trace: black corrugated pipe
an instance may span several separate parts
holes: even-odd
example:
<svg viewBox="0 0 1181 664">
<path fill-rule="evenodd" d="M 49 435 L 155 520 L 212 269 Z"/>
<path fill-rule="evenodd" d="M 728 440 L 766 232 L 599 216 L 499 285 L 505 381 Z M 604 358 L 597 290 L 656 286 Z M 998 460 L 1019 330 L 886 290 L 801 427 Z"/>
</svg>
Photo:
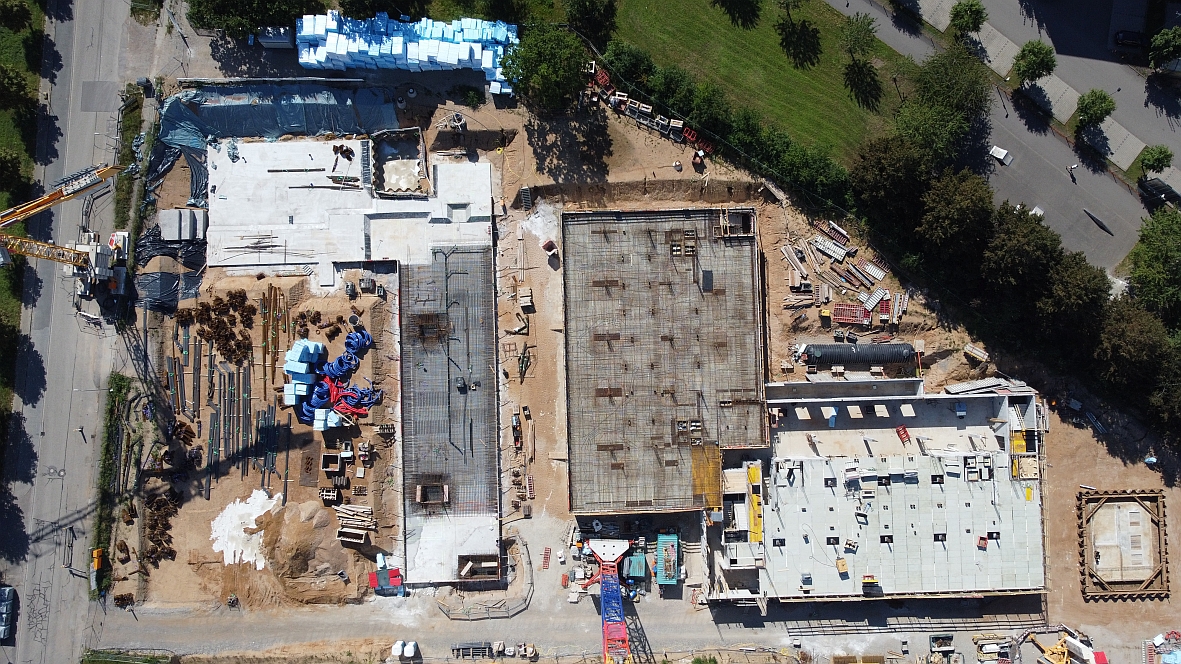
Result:
<svg viewBox="0 0 1181 664">
<path fill-rule="evenodd" d="M 800 361 L 812 365 L 856 365 L 860 364 L 871 365 L 882 365 L 912 362 L 916 354 L 913 345 L 906 343 L 894 344 L 810 344 L 804 347 Z"/>
</svg>

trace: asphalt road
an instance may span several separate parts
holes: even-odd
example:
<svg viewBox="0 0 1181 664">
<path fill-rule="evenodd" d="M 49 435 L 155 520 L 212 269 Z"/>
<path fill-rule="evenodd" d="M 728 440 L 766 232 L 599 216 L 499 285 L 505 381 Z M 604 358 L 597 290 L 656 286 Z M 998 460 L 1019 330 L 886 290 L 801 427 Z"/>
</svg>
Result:
<svg viewBox="0 0 1181 664">
<path fill-rule="evenodd" d="M 1106 90 L 1116 100 L 1117 108 L 1111 117 L 1148 145 L 1162 144 L 1170 146 L 1175 153 L 1181 152 L 1181 103 L 1176 92 L 1165 91 L 1151 84 L 1137 71 L 1125 63 L 1109 43 L 1109 28 L 1113 3 L 1122 0 L 1077 0 L 1067 3 L 1042 2 L 1030 3 L 1005 0 L 983 0 L 988 13 L 988 20 L 998 31 L 1019 45 L 1031 40 L 1041 39 L 1052 43 L 1057 53 L 1057 67 L 1054 73 L 1081 94 L 1095 88 Z M 1032 15 L 1023 13 L 1023 6 L 1031 9 Z"/>
<path fill-rule="evenodd" d="M 101 430 L 100 410 L 107 375 L 112 370 L 116 337 L 112 327 L 89 328 L 74 314 L 73 282 L 56 263 L 35 259 L 26 273 L 21 328 L 26 341 L 18 355 L 15 411 L 21 416 L 6 458 L 5 473 L 18 509 L 5 511 L 0 544 L 0 573 L 18 592 L 17 633 L 0 648 L 3 661 L 34 664 L 77 662 L 84 643 L 95 638 L 89 626 L 100 605 L 89 602 L 87 574 L 97 456 L 95 437 Z M 97 162 L 113 160 L 113 111 L 119 100 L 109 98 L 117 86 L 90 83 L 118 80 L 119 60 L 129 5 L 115 0 L 92 0 L 72 6 L 69 0 L 50 0 L 42 93 L 48 92 L 48 119 L 42 123 L 37 151 L 38 177 L 46 183 Z M 51 237 L 58 243 L 76 243 L 83 204 L 77 199 L 31 221 L 28 231 L 35 237 Z M 111 195 L 96 202 L 90 224 L 105 237 L 112 229 Z"/>
<path fill-rule="evenodd" d="M 998 203 L 1005 200 L 1043 209 L 1045 224 L 1062 235 L 1063 244 L 1068 250 L 1084 252 L 1090 262 L 1109 271 L 1121 261 L 1135 243 L 1141 220 L 1147 213 L 1139 198 L 1098 167 L 1084 164 L 1074 171 L 1075 181 L 1070 180 L 1066 167 L 1081 161 L 1066 141 L 1057 135 L 1035 114 L 1015 112 L 1009 101 L 998 93 L 994 98 L 990 116 L 991 134 L 986 144 L 1008 149 L 1013 154 L 1013 162 L 1003 166 L 991 158 L 980 167 L 986 172 Z M 920 62 L 936 50 L 931 40 L 906 17 L 894 18 L 873 0 L 828 0 L 829 4 L 844 14 L 867 13 L 877 19 L 877 36 L 891 48 Z M 1113 232 L 1109 235 L 1085 214 L 1084 209 L 1094 213 Z M 1132 69 L 1119 65 L 1120 71 L 1137 76 Z M 1015 5 L 1004 10 L 1019 13 Z"/>
</svg>

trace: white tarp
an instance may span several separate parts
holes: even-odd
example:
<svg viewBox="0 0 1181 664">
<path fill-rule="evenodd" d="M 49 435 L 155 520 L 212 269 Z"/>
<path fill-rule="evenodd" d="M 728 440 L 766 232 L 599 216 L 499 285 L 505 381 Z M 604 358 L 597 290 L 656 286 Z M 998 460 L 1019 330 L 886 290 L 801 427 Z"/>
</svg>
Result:
<svg viewBox="0 0 1181 664">
<path fill-rule="evenodd" d="M 253 530 L 256 526 L 256 519 L 278 504 L 281 498 L 281 493 L 270 499 L 262 489 L 256 489 L 246 501 L 236 500 L 228 505 L 211 523 L 211 538 L 214 552 L 223 552 L 224 564 L 247 563 L 253 564 L 258 571 L 265 567 L 265 557 L 261 550 L 263 530 L 247 535 L 246 529 Z"/>
</svg>

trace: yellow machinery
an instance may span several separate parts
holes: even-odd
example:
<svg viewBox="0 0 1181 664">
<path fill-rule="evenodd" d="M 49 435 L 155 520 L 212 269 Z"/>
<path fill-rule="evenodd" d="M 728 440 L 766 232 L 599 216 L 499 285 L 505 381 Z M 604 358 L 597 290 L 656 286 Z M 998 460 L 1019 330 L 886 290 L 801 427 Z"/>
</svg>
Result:
<svg viewBox="0 0 1181 664">
<path fill-rule="evenodd" d="M 1066 637 L 1064 636 L 1053 645 L 1048 646 L 1038 641 L 1035 635 L 1031 634 L 1029 638 L 1031 643 L 1042 653 L 1042 659 L 1051 664 L 1070 664 L 1070 654 L 1066 644 Z"/>
<path fill-rule="evenodd" d="M 72 266 L 80 281 L 80 294 L 88 290 L 90 284 L 100 279 L 111 277 L 114 252 L 111 248 L 98 242 L 96 233 L 87 234 L 86 242 L 71 247 L 0 233 L 0 267 L 10 261 L 9 253 L 46 259 Z M 13 207 L 0 213 L 0 229 L 33 216 L 80 195 L 103 182 L 120 171 L 122 167 L 100 164 L 75 173 L 55 184 L 54 189 L 40 198 Z"/>
</svg>

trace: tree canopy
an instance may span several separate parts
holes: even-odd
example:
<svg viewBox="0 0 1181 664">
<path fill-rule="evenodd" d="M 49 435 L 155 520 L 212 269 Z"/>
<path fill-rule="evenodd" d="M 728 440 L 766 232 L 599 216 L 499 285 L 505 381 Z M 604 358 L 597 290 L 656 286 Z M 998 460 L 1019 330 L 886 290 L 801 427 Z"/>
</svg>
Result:
<svg viewBox="0 0 1181 664">
<path fill-rule="evenodd" d="M 931 106 L 912 98 L 902 105 L 896 117 L 895 127 L 898 134 L 904 137 L 923 150 L 930 158 L 933 163 L 946 163 L 955 158 L 960 140 L 968 133 L 969 124 L 963 116 L 949 107 L 941 105 Z"/>
<path fill-rule="evenodd" d="M 967 286 L 979 279 L 981 249 L 988 244 L 992 230 L 993 192 L 985 179 L 966 170 L 953 172 L 949 169 L 933 181 L 923 200 L 925 210 L 915 231 L 916 240 L 924 244 L 928 262 L 937 273 L 961 281 L 961 286 Z"/>
<path fill-rule="evenodd" d="M 987 281 L 998 294 L 1009 295 L 1020 289 L 1047 283 L 1052 267 L 1062 260 L 1063 253 L 1060 236 L 1054 231 L 1043 225 L 1038 217 L 1023 207 L 1019 208 L 1005 201 L 996 211 L 994 218 L 995 231 L 983 255 L 982 269 L 988 277 Z"/>
<path fill-rule="evenodd" d="M 1079 97 L 1077 105 L 1078 127 L 1090 127 L 1099 125 L 1116 110 L 1115 100 L 1106 92 L 1100 89 L 1092 89 Z"/>
<path fill-rule="evenodd" d="M 1146 147 L 1141 154 L 1140 161 L 1142 166 L 1145 171 L 1159 173 L 1172 165 L 1174 154 L 1165 144 Z"/>
<path fill-rule="evenodd" d="M 570 26 L 591 41 L 597 48 L 601 48 L 607 43 L 615 29 L 617 9 L 615 0 L 565 0 L 566 15 Z"/>
<path fill-rule="evenodd" d="M 0 96 L 3 100 L 0 104 L 5 107 L 15 106 L 24 101 L 32 94 L 32 88 L 29 79 L 21 69 L 5 63 L 0 63 Z"/>
<path fill-rule="evenodd" d="M 1110 387 L 1116 390 L 1134 390 L 1142 392 L 1155 384 L 1162 368 L 1162 361 L 1170 350 L 1167 330 L 1159 318 L 1146 310 L 1135 300 L 1125 294 L 1111 301 L 1108 307 L 1108 313 L 1103 322 L 1099 340 L 1094 353 L 1099 377 Z"/>
<path fill-rule="evenodd" d="M 1130 280 L 1134 287 L 1136 296 L 1147 309 L 1158 314 L 1169 328 L 1177 331 L 1181 326 L 1181 212 L 1163 207 L 1155 211 L 1141 226 L 1138 243 L 1134 247 L 1129 256 L 1131 263 Z"/>
<path fill-rule="evenodd" d="M 952 8 L 950 14 L 950 24 L 960 35 L 978 32 L 988 17 L 987 11 L 980 0 L 959 0 Z"/>
<path fill-rule="evenodd" d="M 15 32 L 24 28 L 31 21 L 31 12 L 27 3 L 23 0 L 0 0 L 0 24 Z"/>
<path fill-rule="evenodd" d="M 622 41 L 612 40 L 608 44 L 604 57 L 605 62 L 613 75 L 620 77 L 633 84 L 643 87 L 648 85 L 649 79 L 656 69 L 655 65 L 647 52 Z"/>
<path fill-rule="evenodd" d="M 1019 51 L 1014 60 L 1014 72 L 1022 84 L 1040 79 L 1053 73 L 1056 67 L 1056 57 L 1053 47 L 1043 42 L 1035 40 L 1024 44 Z"/>
<path fill-rule="evenodd" d="M 920 66 L 916 78 L 916 92 L 921 102 L 929 106 L 945 106 L 962 115 L 969 123 L 988 114 L 990 106 L 991 79 L 984 64 L 962 44 L 954 44 L 945 51 L 929 56 Z"/>
<path fill-rule="evenodd" d="M 1149 51 L 1151 65 L 1155 68 L 1161 67 L 1181 57 L 1181 26 L 1176 26 L 1159 32 L 1151 39 Z"/>
<path fill-rule="evenodd" d="M 860 207 L 876 230 L 885 234 L 892 244 L 901 245 L 911 240 L 915 226 L 923 211 L 923 196 L 930 184 L 929 169 L 924 151 L 902 135 L 869 140 L 861 146 L 850 178 Z"/>
<path fill-rule="evenodd" d="M 530 25 L 522 37 L 520 43 L 506 54 L 502 64 L 506 78 L 515 82 L 518 92 L 541 110 L 557 111 L 566 109 L 585 85 L 584 67 L 586 56 L 582 41 L 573 33 L 545 24 Z"/>
<path fill-rule="evenodd" d="M 866 55 L 873 49 L 876 32 L 876 20 L 868 14 L 858 12 L 848 19 L 841 28 L 839 40 L 842 49 L 846 50 L 852 60 L 857 60 Z"/>
<path fill-rule="evenodd" d="M 229 37 L 242 38 L 262 27 L 271 26 L 293 25 L 296 18 L 306 14 L 316 14 L 324 11 L 324 3 L 320 0 L 190 0 L 187 17 L 193 26 L 199 28 L 214 28 L 224 30 Z"/>
</svg>

